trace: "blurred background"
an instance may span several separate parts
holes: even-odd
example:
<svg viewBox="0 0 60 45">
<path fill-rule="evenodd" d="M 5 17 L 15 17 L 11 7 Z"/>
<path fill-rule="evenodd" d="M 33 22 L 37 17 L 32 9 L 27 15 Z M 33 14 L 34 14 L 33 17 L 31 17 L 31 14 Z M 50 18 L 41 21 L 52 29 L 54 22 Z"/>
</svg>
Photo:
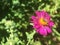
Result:
<svg viewBox="0 0 60 45">
<path fill-rule="evenodd" d="M 0 0 L 0 45 L 60 45 L 60 0 Z M 52 29 L 53 33 L 52 31 L 52 34 L 45 37 L 44 37 L 40 35 L 35 32 L 35 29 L 33 29 L 32 25 L 30 21 L 31 21 L 31 17 L 37 9 L 38 10 L 41 11 L 39 10 L 44 10 L 49 13 L 51 17 L 55 24 L 53 28 Z"/>
</svg>

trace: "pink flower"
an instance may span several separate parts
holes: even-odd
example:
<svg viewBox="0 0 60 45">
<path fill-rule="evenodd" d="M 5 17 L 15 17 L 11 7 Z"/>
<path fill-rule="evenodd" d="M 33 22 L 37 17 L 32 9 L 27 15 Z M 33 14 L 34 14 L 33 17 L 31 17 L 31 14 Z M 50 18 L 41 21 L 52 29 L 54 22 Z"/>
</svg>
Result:
<svg viewBox="0 0 60 45">
<path fill-rule="evenodd" d="M 41 35 L 45 36 L 51 33 L 53 31 L 51 29 L 54 24 L 52 20 L 49 18 L 51 18 L 49 14 L 47 12 L 43 11 L 37 11 L 35 12 L 36 16 L 32 16 L 31 19 L 32 17 L 33 28 L 35 28 L 37 33 L 39 33 Z"/>
</svg>

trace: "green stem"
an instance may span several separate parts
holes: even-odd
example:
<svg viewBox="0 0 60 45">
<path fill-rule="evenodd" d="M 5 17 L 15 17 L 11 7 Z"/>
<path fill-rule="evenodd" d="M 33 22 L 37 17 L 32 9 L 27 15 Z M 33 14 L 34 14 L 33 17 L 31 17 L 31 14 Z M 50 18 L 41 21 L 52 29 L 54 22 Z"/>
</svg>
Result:
<svg viewBox="0 0 60 45">
<path fill-rule="evenodd" d="M 30 39 L 27 43 L 27 45 L 29 45 L 30 41 Z"/>
<path fill-rule="evenodd" d="M 54 28 L 53 30 L 55 33 L 55 35 L 56 33 L 59 37 L 60 35 Z"/>
</svg>

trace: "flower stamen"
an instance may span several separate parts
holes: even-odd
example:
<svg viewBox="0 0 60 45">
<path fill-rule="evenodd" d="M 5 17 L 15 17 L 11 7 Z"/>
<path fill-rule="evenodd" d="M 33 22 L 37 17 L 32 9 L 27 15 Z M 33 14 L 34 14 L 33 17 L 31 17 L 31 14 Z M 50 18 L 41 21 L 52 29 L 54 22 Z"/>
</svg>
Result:
<svg viewBox="0 0 60 45">
<path fill-rule="evenodd" d="M 46 25 L 47 25 L 47 21 L 43 18 L 40 18 L 39 20 L 39 24 Z"/>
</svg>

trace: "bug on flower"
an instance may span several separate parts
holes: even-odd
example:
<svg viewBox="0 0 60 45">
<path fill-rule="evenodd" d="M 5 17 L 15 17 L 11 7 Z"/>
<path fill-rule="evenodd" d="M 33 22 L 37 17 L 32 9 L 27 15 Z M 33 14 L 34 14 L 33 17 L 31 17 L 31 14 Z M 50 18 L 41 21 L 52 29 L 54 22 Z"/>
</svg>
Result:
<svg viewBox="0 0 60 45">
<path fill-rule="evenodd" d="M 41 35 L 45 36 L 51 33 L 52 33 L 52 29 L 51 28 L 53 27 L 54 23 L 51 19 L 50 15 L 46 12 L 44 11 L 36 11 L 35 13 L 35 17 L 34 15 L 30 18 L 32 18 L 33 28 L 35 28 L 37 33 L 39 33 Z"/>
</svg>

